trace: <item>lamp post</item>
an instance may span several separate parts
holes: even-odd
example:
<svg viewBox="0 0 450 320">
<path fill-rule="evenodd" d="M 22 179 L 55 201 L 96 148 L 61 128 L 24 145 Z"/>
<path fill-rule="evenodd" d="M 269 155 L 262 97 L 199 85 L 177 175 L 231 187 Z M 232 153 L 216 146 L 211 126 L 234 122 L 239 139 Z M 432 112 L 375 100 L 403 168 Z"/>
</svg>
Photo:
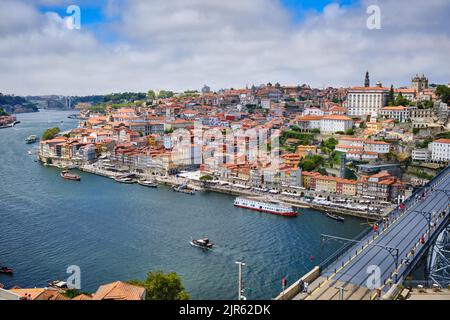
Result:
<svg viewBox="0 0 450 320">
<path fill-rule="evenodd" d="M 236 265 L 237 263 L 239 267 L 238 284 L 238 299 L 239 301 L 246 300 L 246 297 L 242 294 L 244 294 L 243 283 L 243 268 L 245 265 L 245 263 L 238 261 L 236 261 Z"/>
</svg>

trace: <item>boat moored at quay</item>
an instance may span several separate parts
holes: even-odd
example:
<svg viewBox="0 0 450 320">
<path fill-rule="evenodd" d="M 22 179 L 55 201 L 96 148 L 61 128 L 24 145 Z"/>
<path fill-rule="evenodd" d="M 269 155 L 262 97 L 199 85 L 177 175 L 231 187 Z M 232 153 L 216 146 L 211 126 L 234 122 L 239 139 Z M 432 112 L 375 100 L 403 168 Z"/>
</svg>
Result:
<svg viewBox="0 0 450 320">
<path fill-rule="evenodd" d="M 62 171 L 60 174 L 61 177 L 66 180 L 76 181 L 80 181 L 81 179 L 81 177 L 77 175 L 69 173 L 69 171 Z"/>
<path fill-rule="evenodd" d="M 298 213 L 290 206 L 284 204 L 278 201 L 272 200 L 263 200 L 255 198 L 251 198 L 237 197 L 234 202 L 234 206 L 237 207 L 248 209 L 255 211 L 268 213 L 281 216 L 290 217 L 297 217 Z"/>
</svg>

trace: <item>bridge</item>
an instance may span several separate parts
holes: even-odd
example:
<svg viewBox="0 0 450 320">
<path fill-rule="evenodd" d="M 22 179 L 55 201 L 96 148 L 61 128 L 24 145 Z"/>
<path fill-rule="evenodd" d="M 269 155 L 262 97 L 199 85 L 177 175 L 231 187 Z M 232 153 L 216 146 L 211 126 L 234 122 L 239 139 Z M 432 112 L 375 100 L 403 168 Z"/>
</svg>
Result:
<svg viewBox="0 0 450 320">
<path fill-rule="evenodd" d="M 340 242 L 344 245 L 334 254 L 279 295 L 276 299 L 303 300 L 355 300 L 388 299 L 412 271 L 423 257 L 432 252 L 436 239 L 442 240 L 442 236 L 448 225 L 450 217 L 450 165 L 392 212 L 385 218 L 377 222 L 377 226 L 365 231 L 353 239 L 346 239 L 322 234 L 322 244 L 334 241 Z M 424 259 L 431 263 L 434 259 Z"/>
</svg>

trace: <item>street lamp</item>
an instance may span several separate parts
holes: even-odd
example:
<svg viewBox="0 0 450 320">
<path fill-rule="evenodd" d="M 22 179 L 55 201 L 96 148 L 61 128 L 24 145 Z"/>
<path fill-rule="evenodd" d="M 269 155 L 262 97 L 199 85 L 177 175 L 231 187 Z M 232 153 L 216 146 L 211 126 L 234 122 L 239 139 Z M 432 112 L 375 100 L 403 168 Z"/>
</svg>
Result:
<svg viewBox="0 0 450 320">
<path fill-rule="evenodd" d="M 245 263 L 238 261 L 234 262 L 239 265 L 238 285 L 238 299 L 239 301 L 246 300 L 246 297 L 242 294 L 244 294 L 243 283 L 243 268 L 245 265 Z"/>
</svg>

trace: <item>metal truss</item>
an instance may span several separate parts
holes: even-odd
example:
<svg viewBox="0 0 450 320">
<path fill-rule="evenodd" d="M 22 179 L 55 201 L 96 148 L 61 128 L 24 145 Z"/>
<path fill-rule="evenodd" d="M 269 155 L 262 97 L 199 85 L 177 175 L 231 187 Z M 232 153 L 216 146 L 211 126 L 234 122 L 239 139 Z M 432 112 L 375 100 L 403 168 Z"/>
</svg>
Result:
<svg viewBox="0 0 450 320">
<path fill-rule="evenodd" d="M 432 284 L 438 285 L 443 288 L 450 285 L 450 223 L 445 229 L 438 237 L 428 257 L 429 261 L 429 279 L 434 283 Z"/>
</svg>

